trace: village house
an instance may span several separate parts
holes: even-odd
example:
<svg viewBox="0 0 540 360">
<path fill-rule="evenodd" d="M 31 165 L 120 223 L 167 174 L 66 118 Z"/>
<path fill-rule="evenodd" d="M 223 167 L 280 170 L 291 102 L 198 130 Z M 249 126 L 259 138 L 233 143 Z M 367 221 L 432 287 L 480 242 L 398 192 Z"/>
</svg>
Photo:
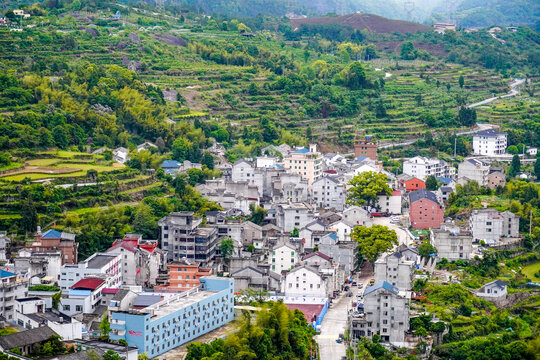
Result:
<svg viewBox="0 0 540 360">
<path fill-rule="evenodd" d="M 472 236 L 470 232 L 461 230 L 459 227 L 451 224 L 442 224 L 439 229 L 433 228 L 430 229 L 430 242 L 437 250 L 437 259 L 441 260 L 441 259 L 445 258 L 450 261 L 459 260 L 469 260 L 472 253 Z"/>
<path fill-rule="evenodd" d="M 504 187 L 506 184 L 506 176 L 503 171 L 490 171 L 490 173 L 487 178 L 487 182 L 486 186 L 494 190 L 498 188 L 496 187 Z"/>
<path fill-rule="evenodd" d="M 411 177 L 410 179 L 402 181 L 401 183 L 403 187 L 404 187 L 406 192 L 410 192 L 415 191 L 420 189 L 424 189 L 426 188 L 425 183 L 424 181 L 420 179 L 415 177 Z"/>
<path fill-rule="evenodd" d="M 322 176 L 322 155 L 317 150 L 316 145 L 310 143 L 309 148 L 302 148 L 292 152 L 283 159 L 283 166 L 288 172 L 300 174 L 303 178 L 308 180 L 308 187 L 311 189 L 313 182 Z"/>
<path fill-rule="evenodd" d="M 487 283 L 479 289 L 476 293 L 476 295 L 483 298 L 487 300 L 496 301 L 500 301 L 506 299 L 507 295 L 507 287 L 508 283 L 504 281 L 500 280 L 496 280 L 491 282 Z"/>
<path fill-rule="evenodd" d="M 473 210 L 469 221 L 473 239 L 474 241 L 478 241 L 482 240 L 489 244 L 498 243 L 501 237 L 507 237 L 516 238 L 519 234 L 519 216 L 508 211 L 500 212 L 494 209 L 487 209 Z"/>
<path fill-rule="evenodd" d="M 282 242 L 275 245 L 272 249 L 269 256 L 268 261 L 272 271 L 281 274 L 283 271 L 292 269 L 298 263 L 299 259 L 299 252 L 297 248 L 293 245 L 286 242 Z"/>
<path fill-rule="evenodd" d="M 312 209 L 307 204 L 303 203 L 288 203 L 286 204 L 277 204 L 275 208 L 276 212 L 276 225 L 281 228 L 285 232 L 290 232 L 295 229 L 301 229 L 314 220 L 314 215 Z"/>
<path fill-rule="evenodd" d="M 6 251 L 11 242 L 11 239 L 7 236 L 7 232 L 5 231 L 1 231 L 0 234 L 0 262 L 6 262 L 7 260 L 7 256 Z"/>
<path fill-rule="evenodd" d="M 407 160 L 403 162 L 403 173 L 419 179 L 424 180 L 429 176 L 442 177 L 452 177 L 455 173 L 455 169 L 444 161 L 443 160 L 427 158 L 425 157 L 417 156 Z"/>
<path fill-rule="evenodd" d="M 491 156 L 504 154 L 506 152 L 507 142 L 507 134 L 503 132 L 499 132 L 492 129 L 488 129 L 475 133 L 473 136 L 473 154 L 480 155 L 486 155 Z"/>
<path fill-rule="evenodd" d="M 208 268 L 203 268 L 199 262 L 193 262 L 185 258 L 184 258 L 171 262 L 167 264 L 168 272 L 168 280 L 166 285 L 159 285 L 154 287 L 154 290 L 159 291 L 166 291 L 177 292 L 190 290 L 199 286 L 200 282 L 199 281 L 201 277 L 212 275 L 212 269 Z"/>
<path fill-rule="evenodd" d="M 75 264 L 78 260 L 77 252 L 78 248 L 78 244 L 75 240 L 75 234 L 56 231 L 58 230 L 51 229 L 42 234 L 40 227 L 38 227 L 35 240 L 28 248 L 33 252 L 50 252 L 60 250 L 62 254 L 62 264 Z"/>
<path fill-rule="evenodd" d="M 412 227 L 416 229 L 428 229 L 433 227 L 438 228 L 444 220 L 444 210 L 440 204 L 435 194 L 424 189 L 421 189 L 409 194 L 409 203 L 410 209 L 409 214 Z"/>
<path fill-rule="evenodd" d="M 119 147 L 115 149 L 114 149 L 112 153 L 113 157 L 113 161 L 123 164 L 130 160 L 129 154 L 129 150 L 123 147 Z"/>
<path fill-rule="evenodd" d="M 349 242 L 339 241 L 338 236 L 334 233 L 330 233 L 320 238 L 318 248 L 321 253 L 325 254 L 333 259 L 333 261 L 343 266 L 346 275 L 348 275 L 358 267 L 358 243 L 355 241 L 347 241 Z"/>
<path fill-rule="evenodd" d="M 368 211 L 358 206 L 351 206 L 343 211 L 343 219 L 351 223 L 361 226 L 368 226 L 368 227 L 372 225 L 373 221 Z"/>
<path fill-rule="evenodd" d="M 486 186 L 488 182 L 488 177 L 490 170 L 490 165 L 481 161 L 477 159 L 468 159 L 458 165 L 458 184 L 464 184 L 470 181 L 475 181 L 481 186 Z"/>
<path fill-rule="evenodd" d="M 231 276 L 235 281 L 234 285 L 235 293 L 241 293 L 248 288 L 267 291 L 275 291 L 279 292 L 281 289 L 281 275 L 271 270 L 263 264 L 256 266 L 247 266 L 232 273 Z"/>
<path fill-rule="evenodd" d="M 59 285 L 63 293 L 68 292 L 72 285 L 87 277 L 95 275 L 101 275 L 105 279 L 104 284 L 105 287 L 118 287 L 122 285 L 123 273 L 123 263 L 120 254 L 110 253 L 96 253 L 85 260 L 77 264 L 64 264 L 60 270 Z"/>
<path fill-rule="evenodd" d="M 374 277 L 375 283 L 377 283 L 385 281 L 402 290 L 411 290 L 413 285 L 413 280 L 415 261 L 406 259 L 399 251 L 379 257 L 374 264 Z"/>
<path fill-rule="evenodd" d="M 332 177 L 324 176 L 313 182 L 312 189 L 313 196 L 312 197 L 314 204 L 319 208 L 334 209 L 338 211 L 342 211 L 345 205 L 346 199 L 346 189 L 345 185 L 341 184 L 335 179 Z"/>
<path fill-rule="evenodd" d="M 316 269 L 303 265 L 293 269 L 286 274 L 283 284 L 283 291 L 287 297 L 293 297 L 295 296 L 306 297 L 325 298 L 332 292 L 327 289 L 327 284 L 322 274 L 320 274 Z"/>
<path fill-rule="evenodd" d="M 396 215 L 402 213 L 402 195 L 401 191 L 397 190 L 393 190 L 391 195 L 381 194 L 377 195 L 378 199 L 378 206 L 381 212 L 384 212 L 390 214 Z"/>
<path fill-rule="evenodd" d="M 355 142 L 354 147 L 354 152 L 355 158 L 361 157 L 365 157 L 369 158 L 373 160 L 377 160 L 377 146 L 376 142 L 371 140 L 370 138 L 363 138 L 365 139 L 360 139 Z"/>
<path fill-rule="evenodd" d="M 16 299 L 25 298 L 28 292 L 28 279 L 23 279 L 19 277 L 14 273 L 0 269 L 0 299 L 4 299 L 0 303 L 0 315 L 10 322 L 14 321 L 16 306 Z"/>
</svg>

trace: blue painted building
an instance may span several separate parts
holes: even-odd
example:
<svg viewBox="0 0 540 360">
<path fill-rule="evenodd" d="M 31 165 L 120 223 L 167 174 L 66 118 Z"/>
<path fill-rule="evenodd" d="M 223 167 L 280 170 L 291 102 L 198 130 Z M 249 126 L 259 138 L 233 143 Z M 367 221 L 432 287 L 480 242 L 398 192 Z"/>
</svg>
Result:
<svg viewBox="0 0 540 360">
<path fill-rule="evenodd" d="M 121 311 L 112 311 L 111 316 L 111 328 L 110 339 L 115 340 L 123 339 L 131 346 L 137 347 L 140 353 L 146 353 L 151 359 L 230 322 L 234 317 L 234 279 L 210 276 L 201 278 L 199 287 L 165 299 L 159 302 L 139 310 Z"/>
</svg>

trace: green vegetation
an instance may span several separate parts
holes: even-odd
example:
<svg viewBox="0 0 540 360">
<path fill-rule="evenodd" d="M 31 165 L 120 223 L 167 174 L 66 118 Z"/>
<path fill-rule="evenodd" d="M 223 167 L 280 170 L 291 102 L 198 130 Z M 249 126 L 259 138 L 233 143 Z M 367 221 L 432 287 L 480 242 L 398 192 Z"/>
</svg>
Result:
<svg viewBox="0 0 540 360">
<path fill-rule="evenodd" d="M 352 205 L 359 205 L 378 206 L 378 195 L 383 195 L 390 196 L 393 190 L 388 186 L 386 175 L 369 171 L 366 171 L 358 174 L 352 179 L 348 183 L 351 187 L 347 189 L 347 202 Z"/>
<path fill-rule="evenodd" d="M 316 349 L 313 338 L 314 330 L 308 324 L 303 314 L 298 310 L 291 311 L 281 302 L 263 304 L 261 311 L 255 313 L 256 318 L 252 320 L 252 314 L 247 311 L 243 311 L 237 331 L 223 339 L 215 340 L 209 343 L 193 343 L 188 345 L 188 353 L 185 360 L 219 359 L 219 358 L 235 360 L 246 359 L 281 359 L 310 359 L 310 351 Z"/>
<path fill-rule="evenodd" d="M 351 238 L 358 242 L 358 247 L 359 255 L 371 262 L 374 263 L 377 258 L 383 253 L 394 247 L 394 245 L 398 245 L 398 240 L 396 232 L 385 226 L 379 225 L 374 225 L 370 227 L 362 226 L 356 226 L 351 233 Z"/>
<path fill-rule="evenodd" d="M 30 291 L 44 291 L 57 292 L 60 290 L 57 286 L 51 285 L 33 285 L 35 286 L 31 286 L 27 289 Z"/>
</svg>

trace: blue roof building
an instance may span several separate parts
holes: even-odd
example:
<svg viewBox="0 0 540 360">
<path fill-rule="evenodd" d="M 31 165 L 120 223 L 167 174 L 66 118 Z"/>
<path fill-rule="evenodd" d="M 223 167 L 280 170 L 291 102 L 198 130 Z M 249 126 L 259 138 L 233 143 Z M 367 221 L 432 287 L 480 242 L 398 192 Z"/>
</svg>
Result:
<svg viewBox="0 0 540 360">
<path fill-rule="evenodd" d="M 5 278 L 14 276 L 17 275 L 8 271 L 2 270 L 0 270 L 0 278 Z"/>
<path fill-rule="evenodd" d="M 138 348 L 139 353 L 146 353 L 149 357 L 153 358 L 224 325 L 234 319 L 234 279 L 209 276 L 200 278 L 200 286 L 165 299 L 138 310 L 120 311 L 111 311 L 111 328 L 110 339 L 115 340 L 123 339 L 130 345 Z"/>
</svg>

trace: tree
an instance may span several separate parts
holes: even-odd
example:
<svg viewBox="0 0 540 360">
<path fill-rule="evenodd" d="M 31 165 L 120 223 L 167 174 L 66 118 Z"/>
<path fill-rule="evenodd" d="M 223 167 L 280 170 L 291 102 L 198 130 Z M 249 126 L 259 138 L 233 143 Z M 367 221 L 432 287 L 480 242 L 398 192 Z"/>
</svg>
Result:
<svg viewBox="0 0 540 360">
<path fill-rule="evenodd" d="M 400 55 L 401 59 L 408 60 L 414 60 L 416 57 L 416 51 L 412 42 L 408 41 L 401 45 L 400 51 Z"/>
<path fill-rule="evenodd" d="M 418 248 L 418 254 L 424 258 L 429 258 L 431 254 L 437 254 L 437 250 L 432 244 L 427 241 L 424 241 Z"/>
<path fill-rule="evenodd" d="M 475 125 L 477 120 L 477 114 L 475 109 L 471 109 L 467 107 L 463 106 L 461 106 L 458 113 L 458 120 L 461 125 L 470 127 Z"/>
<path fill-rule="evenodd" d="M 52 307 L 57 310 L 59 309 L 59 306 L 61 302 L 62 293 L 60 290 L 60 292 L 53 294 L 51 298 L 52 300 Z"/>
<path fill-rule="evenodd" d="M 537 157 L 534 166 L 534 172 L 537 179 L 540 179 L 540 157 Z"/>
<path fill-rule="evenodd" d="M 432 191 L 436 191 L 438 188 L 438 182 L 435 176 L 431 175 L 427 177 L 425 183 L 427 191 L 428 190 Z"/>
<path fill-rule="evenodd" d="M 62 149 L 65 149 L 68 145 L 68 135 L 64 127 L 60 125 L 55 126 L 52 131 L 52 136 L 56 145 L 57 146 Z"/>
<path fill-rule="evenodd" d="M 375 116 L 378 118 L 383 118 L 387 116 L 387 111 L 383 101 L 382 98 L 379 98 L 375 110 Z"/>
<path fill-rule="evenodd" d="M 360 255 L 361 255 L 369 261 L 373 263 L 377 259 L 379 255 L 391 249 L 393 246 L 398 244 L 398 240 L 396 232 L 383 225 L 374 225 L 370 227 L 362 226 L 356 226 L 353 230 L 351 236 L 352 239 L 358 242 L 358 250 Z"/>
<path fill-rule="evenodd" d="M 520 172 L 521 168 L 521 164 L 520 160 L 519 155 L 515 154 L 512 159 L 512 160 L 509 172 L 510 177 L 514 177 Z"/>
<path fill-rule="evenodd" d="M 459 78 L 459 84 L 460 88 L 462 88 L 463 90 L 464 84 L 464 78 L 465 77 L 461 76 Z"/>
<path fill-rule="evenodd" d="M 223 238 L 219 246 L 222 258 L 226 261 L 227 265 L 229 264 L 230 258 L 233 254 L 234 250 L 234 243 L 232 239 L 230 238 Z"/>
<path fill-rule="evenodd" d="M 510 145 L 507 149 L 507 151 L 508 153 L 513 155 L 515 154 L 519 154 L 519 151 L 517 146 L 515 145 Z"/>
<path fill-rule="evenodd" d="M 121 360 L 121 359 L 120 355 L 116 352 L 112 350 L 106 350 L 108 351 L 103 354 L 103 360 Z"/>
<path fill-rule="evenodd" d="M 103 317 L 102 321 L 100 323 L 99 327 L 101 334 L 102 337 L 107 339 L 109 338 L 109 334 L 111 331 L 110 323 L 107 315 L 106 313 Z"/>
<path fill-rule="evenodd" d="M 386 175 L 368 171 L 369 172 L 364 172 L 357 175 L 347 183 L 352 186 L 346 191 L 348 192 L 347 199 L 347 203 L 353 205 L 375 205 L 378 201 L 378 195 L 381 194 L 388 196 L 392 194 L 392 189 L 388 186 Z"/>
<path fill-rule="evenodd" d="M 192 143 L 190 141 L 183 138 L 177 138 L 173 143 L 172 149 L 173 157 L 176 160 L 182 162 L 188 158 L 192 147 Z"/>
<path fill-rule="evenodd" d="M 207 151 L 206 150 L 203 154 L 203 157 L 201 163 L 202 165 L 206 165 L 207 168 L 211 170 L 215 169 L 214 168 L 214 159 L 212 155 Z"/>
<path fill-rule="evenodd" d="M 255 204 L 251 202 L 250 206 L 251 216 L 249 220 L 254 223 L 260 226 L 262 226 L 267 212 L 268 211 L 259 206 L 255 206 Z"/>
<path fill-rule="evenodd" d="M 157 223 L 154 215 L 152 207 L 143 202 L 141 202 L 137 207 L 135 213 L 133 221 L 133 229 L 138 233 L 142 234 L 144 238 L 155 238 L 156 234 Z"/>
<path fill-rule="evenodd" d="M 33 202 L 30 197 L 22 204 L 21 215 L 21 227 L 24 231 L 28 232 L 32 232 L 36 231 L 38 223 L 38 214 L 35 206 Z"/>
</svg>

